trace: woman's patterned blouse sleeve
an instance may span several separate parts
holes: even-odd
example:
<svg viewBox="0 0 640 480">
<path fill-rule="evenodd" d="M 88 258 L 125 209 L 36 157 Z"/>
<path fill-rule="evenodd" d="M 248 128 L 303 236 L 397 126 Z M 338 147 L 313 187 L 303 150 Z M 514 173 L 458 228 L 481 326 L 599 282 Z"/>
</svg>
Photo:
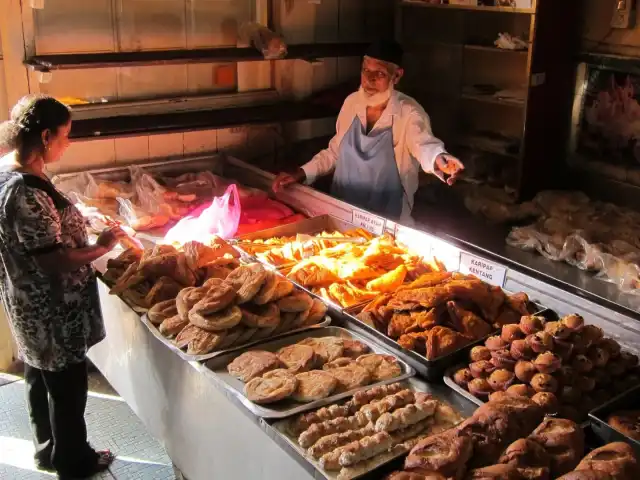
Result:
<svg viewBox="0 0 640 480">
<path fill-rule="evenodd" d="M 38 189 L 25 187 L 22 195 L 17 196 L 14 227 L 18 240 L 28 252 L 42 250 L 47 250 L 61 245 L 61 223 L 59 214 L 49 196 L 44 192 Z"/>
</svg>

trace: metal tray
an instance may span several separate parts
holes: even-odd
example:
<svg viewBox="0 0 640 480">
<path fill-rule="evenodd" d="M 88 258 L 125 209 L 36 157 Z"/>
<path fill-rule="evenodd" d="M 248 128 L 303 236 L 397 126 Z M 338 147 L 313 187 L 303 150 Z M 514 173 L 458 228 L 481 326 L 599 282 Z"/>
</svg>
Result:
<svg viewBox="0 0 640 480">
<path fill-rule="evenodd" d="M 622 441 L 631 445 L 634 449 L 639 459 L 640 457 L 640 442 L 627 436 L 610 426 L 606 420 L 610 414 L 620 410 L 637 410 L 640 403 L 640 385 L 639 385 L 619 395 L 603 405 L 595 409 L 589 413 L 589 420 L 594 433 L 604 444 L 613 442 Z"/>
<path fill-rule="evenodd" d="M 202 362 L 221 355 L 238 350 L 247 348 L 261 343 L 265 341 L 270 341 L 284 337 L 294 333 L 298 333 L 308 331 L 313 329 L 326 327 L 331 324 L 331 318 L 327 315 L 323 321 L 317 324 L 282 333 L 268 338 L 253 341 L 226 349 L 212 352 L 207 354 L 197 355 L 191 355 L 178 348 L 172 340 L 165 337 L 159 332 L 158 328 L 151 323 L 146 314 L 141 316 L 141 320 L 150 331 L 157 338 L 169 348 L 182 358 L 188 361 Z"/>
<path fill-rule="evenodd" d="M 332 395 L 324 399 L 303 404 L 292 401 L 283 401 L 275 404 L 264 406 L 257 405 L 246 398 L 243 393 L 244 383 L 227 373 L 227 365 L 244 352 L 255 349 L 274 351 L 288 345 L 294 344 L 303 339 L 333 336 L 356 339 L 368 345 L 373 353 L 378 353 L 391 355 L 397 358 L 397 354 L 349 330 L 338 327 L 329 326 L 322 328 L 317 328 L 301 333 L 285 335 L 281 338 L 264 341 L 255 345 L 250 349 L 235 350 L 208 360 L 205 365 L 212 376 L 219 380 L 225 389 L 235 396 L 255 415 L 265 418 L 283 418 L 334 403 L 339 400 L 351 396 L 356 392 L 378 385 L 393 383 L 409 378 L 415 374 L 414 369 L 398 358 L 403 372 L 399 377 L 375 383 L 346 392 Z"/>
<path fill-rule="evenodd" d="M 290 436 L 287 429 L 290 419 L 275 421 L 272 426 L 277 436 L 281 439 L 291 448 L 306 461 L 313 466 L 317 474 L 316 478 L 320 477 L 329 480 L 351 480 L 358 479 L 389 463 L 406 455 L 409 452 L 403 451 L 389 451 L 375 457 L 367 461 L 351 475 L 345 476 L 340 476 L 340 471 L 329 472 L 322 469 L 317 461 L 306 454 L 306 450 L 300 447 L 296 438 Z M 401 382 L 408 388 L 414 391 L 418 391 L 427 392 L 427 389 L 420 387 L 419 383 L 412 381 L 412 378 Z M 459 422 L 463 421 L 465 417 L 457 410 L 460 415 Z M 437 399 L 444 403 L 449 403 L 443 400 Z M 448 404 L 452 407 L 454 405 Z"/>
<path fill-rule="evenodd" d="M 498 331 L 496 330 L 489 335 L 468 344 L 453 352 L 448 355 L 432 360 L 428 360 L 423 356 L 416 352 L 402 348 L 397 342 L 375 328 L 361 321 L 347 309 L 341 312 L 341 319 L 355 329 L 364 333 L 378 341 L 382 342 L 389 348 L 396 352 L 399 358 L 413 367 L 422 376 L 428 380 L 433 381 L 440 381 L 445 371 L 449 368 L 464 361 L 471 349 L 475 346 L 483 344 L 489 336 L 493 335 Z M 543 308 L 532 302 L 539 310 L 533 315 L 541 315 L 548 319 L 557 319 L 557 315 L 549 309 Z"/>
</svg>

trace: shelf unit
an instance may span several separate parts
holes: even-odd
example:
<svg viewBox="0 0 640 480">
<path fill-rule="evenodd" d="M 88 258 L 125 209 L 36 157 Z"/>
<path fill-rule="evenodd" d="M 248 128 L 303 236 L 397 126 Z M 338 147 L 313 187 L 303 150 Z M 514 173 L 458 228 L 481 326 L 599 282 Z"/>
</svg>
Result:
<svg viewBox="0 0 640 480">
<path fill-rule="evenodd" d="M 317 119 L 337 116 L 338 111 L 333 107 L 310 101 L 302 102 L 281 101 L 276 103 L 229 108 L 157 113 L 102 115 L 98 118 L 81 118 L 74 120 L 70 137 L 75 140 L 172 133 L 188 131 L 235 127 L 247 125 Z M 35 71 L 50 72 L 58 70 L 111 68 L 112 67 L 225 62 L 241 62 L 264 61 L 263 55 L 254 47 L 240 48 L 223 48 L 78 54 L 54 55 L 38 55 L 25 59 L 24 64 Z M 356 57 L 363 55 L 368 43 L 324 43 L 289 45 L 286 57 L 277 60 L 300 59 L 313 62 L 321 58 Z"/>
<path fill-rule="evenodd" d="M 426 1 L 416 0 L 401 0 L 401 3 L 405 6 L 412 6 L 430 8 L 438 8 L 460 10 L 465 10 L 489 12 L 504 13 L 518 13 L 531 14 L 535 13 L 535 8 L 520 8 L 504 6 L 478 6 L 454 4 L 439 4 L 427 3 Z"/>
<path fill-rule="evenodd" d="M 502 186 L 516 191 L 518 198 L 527 198 L 544 188 L 552 188 L 557 177 L 549 172 L 557 172 L 564 153 L 563 144 L 570 126 L 573 68 L 572 60 L 578 45 L 576 22 L 567 22 L 565 18 L 575 18 L 581 7 L 580 0 L 532 0 L 532 8 L 435 4 L 417 0 L 397 0 L 396 35 L 407 53 L 405 81 L 399 88 L 422 103 L 431 117 L 434 132 L 444 140 L 453 154 L 459 155 L 463 161 L 479 162 L 492 168 L 471 170 L 510 171 L 501 178 L 508 178 L 510 183 Z M 499 34 L 505 32 L 518 36 L 528 44 L 527 50 L 502 50 L 492 45 Z M 525 97 L 523 101 L 483 93 L 488 85 L 498 90 L 507 89 L 525 89 Z M 447 90 L 447 96 L 432 95 L 434 84 Z M 491 132 L 484 138 L 480 131 Z M 471 149 L 478 155 L 469 155 Z"/>
<path fill-rule="evenodd" d="M 263 55 L 256 49 L 252 47 L 227 47 L 217 48 L 178 50 L 167 50 L 116 52 L 46 55 L 38 55 L 26 58 L 24 64 L 33 70 L 45 72 L 59 70 L 108 68 L 124 66 L 130 67 L 137 66 L 183 64 L 265 61 Z M 314 61 L 321 58 L 359 56 L 363 55 L 367 47 L 367 43 L 319 43 L 309 44 L 288 45 L 288 54 L 280 60 L 300 59 L 310 61 Z"/>
</svg>

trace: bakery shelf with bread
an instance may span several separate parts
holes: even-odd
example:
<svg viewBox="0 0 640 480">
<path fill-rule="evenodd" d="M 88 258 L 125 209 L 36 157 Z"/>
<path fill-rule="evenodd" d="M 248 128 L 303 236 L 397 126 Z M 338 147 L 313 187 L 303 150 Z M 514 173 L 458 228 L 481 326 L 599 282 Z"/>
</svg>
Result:
<svg viewBox="0 0 640 480">
<path fill-rule="evenodd" d="M 237 247 L 256 257 L 259 261 L 277 268 L 295 283 L 323 298 L 340 309 L 368 303 L 380 294 L 391 293 L 404 284 L 414 280 L 424 273 L 445 270 L 444 265 L 432 258 L 424 258 L 399 243 L 387 233 L 377 237 L 362 229 L 325 215 L 300 222 L 295 225 L 262 232 L 238 239 Z"/>
<path fill-rule="evenodd" d="M 397 382 L 362 390 L 338 403 L 273 423 L 273 427 L 296 451 L 312 464 L 319 474 L 325 478 L 345 480 L 359 477 L 405 454 L 421 439 L 454 426 L 465 418 L 447 403 L 417 389 L 408 382 Z"/>
<path fill-rule="evenodd" d="M 252 347 L 225 353 L 205 362 L 206 370 L 222 382 L 224 387 L 256 415 L 268 418 L 282 418 L 329 404 L 365 388 L 370 385 L 383 385 L 411 377 L 415 372 L 390 352 L 353 332 L 339 327 L 321 327 L 263 342 Z"/>
<path fill-rule="evenodd" d="M 112 283 L 111 293 L 119 295 L 128 303 L 140 311 L 147 311 L 144 320 L 155 335 L 190 360 L 203 360 L 223 351 L 244 346 L 290 332 L 328 324 L 325 320 L 327 308 L 323 302 L 298 289 L 288 280 L 275 272 L 266 270 L 261 264 L 239 264 L 238 252 L 221 239 L 216 238 L 208 245 L 190 241 L 179 249 L 171 246 L 160 245 L 139 254 L 129 251 L 110 261 L 103 278 Z"/>
<path fill-rule="evenodd" d="M 610 443 L 588 453 L 583 429 L 571 420 L 544 416 L 544 410 L 530 398 L 519 396 L 504 396 L 491 400 L 476 410 L 472 416 L 454 428 L 428 437 L 417 443 L 406 458 L 403 472 L 397 472 L 389 476 L 387 480 L 449 478 L 463 480 L 486 480 L 491 479 L 512 480 L 548 480 L 561 478 L 565 480 L 605 479 L 616 480 L 631 480 L 640 478 L 640 465 L 632 449 L 626 443 Z"/>
<path fill-rule="evenodd" d="M 592 429 L 596 436 L 605 443 L 620 441 L 626 442 L 632 446 L 639 459 L 640 457 L 640 385 L 620 395 L 589 413 L 589 419 Z"/>
<path fill-rule="evenodd" d="M 469 364 L 451 369 L 445 377 L 446 384 L 466 390 L 481 401 L 517 395 L 529 397 L 542 406 L 547 413 L 578 421 L 584 421 L 590 411 L 606 402 L 614 396 L 640 384 L 640 372 L 637 355 L 622 350 L 618 342 L 605 336 L 602 329 L 594 325 L 586 325 L 581 315 L 573 314 L 556 321 L 547 321 L 544 317 L 535 315 L 523 316 L 518 324 L 504 325 L 499 335 L 492 336 L 486 340 L 485 345 L 474 347 L 469 354 Z"/>
<path fill-rule="evenodd" d="M 393 348 L 399 348 L 402 355 L 422 374 L 431 379 L 441 378 L 446 368 L 464 359 L 465 350 L 496 332 L 501 325 L 517 322 L 521 316 L 541 310 L 524 293 L 510 294 L 497 287 L 492 286 L 475 277 L 456 273 L 438 271 L 423 274 L 412 282 L 401 286 L 391 293 L 380 295 L 366 306 L 346 309 L 344 314 L 348 320 L 358 324 Z"/>
</svg>

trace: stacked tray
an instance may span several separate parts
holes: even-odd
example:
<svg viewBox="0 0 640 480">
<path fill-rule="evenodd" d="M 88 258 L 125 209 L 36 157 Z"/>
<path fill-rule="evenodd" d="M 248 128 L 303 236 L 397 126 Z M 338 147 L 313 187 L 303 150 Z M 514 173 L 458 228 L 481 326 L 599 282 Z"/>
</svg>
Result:
<svg viewBox="0 0 640 480">
<path fill-rule="evenodd" d="M 497 330 L 486 336 L 470 343 L 453 352 L 448 355 L 440 357 L 434 360 L 428 360 L 422 355 L 414 351 L 406 349 L 399 345 L 396 341 L 374 327 L 362 321 L 356 317 L 356 313 L 360 311 L 363 307 L 353 307 L 342 312 L 341 318 L 356 330 L 361 331 L 381 342 L 398 354 L 401 359 L 410 365 L 422 376 L 428 380 L 433 381 L 440 381 L 447 370 L 465 360 L 470 350 L 475 346 L 483 344 L 489 336 L 493 335 Z M 557 319 L 557 315 L 552 311 L 533 303 L 531 309 L 535 311 L 534 315 L 539 315 L 551 320 Z"/>
<path fill-rule="evenodd" d="M 629 443 L 634 449 L 639 459 L 640 457 L 640 441 L 629 437 L 611 426 L 607 421 L 610 415 L 617 412 L 627 410 L 640 410 L 640 386 L 638 386 L 620 395 L 603 405 L 595 409 L 589 413 L 589 419 L 593 433 L 604 443 L 616 442 L 620 441 Z"/>
<path fill-rule="evenodd" d="M 252 350 L 263 350 L 274 352 L 283 347 L 294 344 L 304 339 L 336 336 L 337 337 L 357 340 L 367 345 L 372 353 L 390 355 L 397 358 L 396 354 L 364 337 L 352 331 L 342 328 L 329 326 L 309 330 L 301 333 L 283 335 L 279 338 L 257 343 L 251 348 L 240 349 L 222 354 L 208 360 L 204 364 L 206 368 L 203 372 L 210 375 L 214 381 L 219 382 L 232 395 L 236 397 L 249 410 L 256 415 L 265 418 L 283 418 L 334 403 L 359 391 L 379 385 L 383 385 L 400 381 L 412 377 L 415 373 L 414 369 L 398 358 L 402 372 L 399 376 L 386 380 L 377 382 L 345 392 L 331 395 L 325 398 L 307 403 L 299 403 L 289 399 L 267 405 L 259 405 L 249 400 L 244 393 L 244 383 L 230 374 L 227 369 L 228 365 L 243 353 Z"/>
<path fill-rule="evenodd" d="M 389 450 L 370 459 L 359 463 L 353 466 L 336 470 L 327 470 L 323 468 L 318 456 L 312 456 L 309 451 L 301 446 L 296 435 L 299 432 L 292 430 L 298 417 L 293 417 L 288 419 L 276 421 L 271 425 L 275 432 L 278 443 L 284 443 L 287 449 L 291 450 L 301 457 L 313 467 L 316 478 L 322 478 L 330 480 L 348 480 L 365 477 L 370 478 L 369 474 L 392 462 L 401 458 L 408 452 L 410 445 L 397 445 Z M 464 414 L 472 413 L 465 408 L 461 413 L 446 402 L 434 397 L 445 408 L 448 413 L 447 419 L 452 422 L 437 424 L 435 419 L 428 429 L 418 434 L 413 441 L 413 444 L 419 439 L 450 427 L 465 419 Z M 420 394 L 425 392 L 420 383 L 410 379 L 392 384 L 402 390 L 407 389 L 416 394 Z M 348 403 L 345 399 L 337 405 L 344 405 Z M 440 414 L 432 418 L 441 418 Z M 372 388 L 367 386 L 366 390 Z"/>
</svg>

